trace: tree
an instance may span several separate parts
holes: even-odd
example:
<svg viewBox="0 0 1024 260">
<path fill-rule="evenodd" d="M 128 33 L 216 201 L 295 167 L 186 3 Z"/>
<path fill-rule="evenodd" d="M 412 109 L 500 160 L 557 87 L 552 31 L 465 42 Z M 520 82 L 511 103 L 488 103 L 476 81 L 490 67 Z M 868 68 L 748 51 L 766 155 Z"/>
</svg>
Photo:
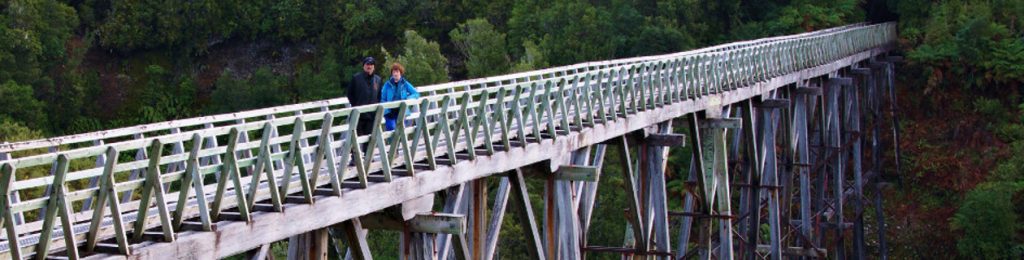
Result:
<svg viewBox="0 0 1024 260">
<path fill-rule="evenodd" d="M 523 72 L 548 67 L 547 61 L 545 60 L 543 52 L 541 52 L 540 47 L 530 40 L 523 43 L 523 55 L 519 59 L 519 60 L 512 69 L 513 72 Z"/>
<path fill-rule="evenodd" d="M 607 30 L 613 27 L 611 16 L 607 9 L 596 7 L 586 2 L 578 1 L 567 1 L 565 2 L 558 2 L 541 13 L 539 19 L 544 28 L 539 35 L 539 45 L 550 63 L 554 65 L 563 65 L 588 61 L 593 61 L 613 58 L 616 50 L 623 40 L 614 30 Z"/>
<path fill-rule="evenodd" d="M 472 19 L 458 25 L 458 27 L 450 32 L 450 36 L 453 43 L 461 54 L 467 58 L 465 65 L 468 72 L 467 77 L 472 78 L 484 77 L 506 73 L 509 69 L 509 58 L 506 52 L 506 47 L 505 34 L 497 32 L 494 27 L 487 20 L 478 18 L 479 19 Z"/>
<path fill-rule="evenodd" d="M 287 84 L 284 77 L 275 75 L 268 67 L 263 67 L 258 69 L 248 81 L 233 78 L 230 71 L 226 71 L 217 79 L 216 86 L 212 94 L 212 111 L 221 113 L 232 112 L 284 104 L 289 101 L 290 95 L 285 91 Z"/>
<path fill-rule="evenodd" d="M 988 89 L 1005 86 L 1008 93 L 1015 93 L 1024 79 L 1024 69 L 1020 65 L 1020 61 L 1024 59 L 1024 41 L 1020 37 L 1024 30 L 1020 25 L 1020 18 L 1024 16 L 1024 4 L 1020 1 L 950 1 L 929 5 L 927 1 L 911 0 L 897 3 L 897 10 L 900 15 L 900 36 L 908 47 L 907 57 L 909 61 L 918 66 L 912 66 L 908 72 L 917 74 L 916 79 L 924 79 L 928 88 L 950 85 Z"/>
<path fill-rule="evenodd" d="M 11 80 L 9 80 L 0 85 L 0 104 L 4 104 L 0 108 L 0 116 L 34 129 L 42 129 L 47 125 L 47 121 L 44 104 L 32 96 L 34 92 L 31 86 L 19 84 Z"/>
<path fill-rule="evenodd" d="M 20 123 L 5 117 L 0 116 L 0 143 L 11 142 L 15 142 L 36 139 L 44 137 L 42 133 L 39 131 L 31 129 Z M 22 154 L 17 156 L 23 156 Z"/>
<path fill-rule="evenodd" d="M 1014 212 L 1013 195 L 1024 189 L 1024 183 L 997 182 L 982 184 L 967 194 L 966 198 L 952 220 L 953 227 L 963 231 L 964 235 L 957 244 L 957 249 L 961 255 L 968 258 L 977 257 L 988 259 L 1010 259 L 1015 256 L 1020 258 L 1019 251 L 1016 256 L 1011 249 L 1020 244 L 1018 234 L 1022 224 L 1018 222 L 1019 216 Z"/>
<path fill-rule="evenodd" d="M 331 54 L 326 54 L 318 66 L 313 66 L 314 64 L 309 63 L 301 65 L 298 70 L 295 78 L 294 85 L 298 96 L 298 100 L 303 101 L 321 100 L 333 98 L 341 96 L 341 91 L 343 88 L 341 85 L 341 69 L 338 63 L 333 59 Z"/>
<path fill-rule="evenodd" d="M 438 42 L 428 41 L 413 30 L 406 30 L 404 35 L 402 46 L 404 46 L 403 51 L 398 57 L 392 57 L 385 48 L 381 50 L 385 53 L 385 62 L 377 69 L 386 74 L 385 79 L 389 78 L 391 63 L 396 62 L 400 63 L 405 67 L 407 75 L 402 75 L 415 86 L 420 86 L 446 82 L 448 81 L 447 68 L 447 59 L 441 54 Z"/>
</svg>

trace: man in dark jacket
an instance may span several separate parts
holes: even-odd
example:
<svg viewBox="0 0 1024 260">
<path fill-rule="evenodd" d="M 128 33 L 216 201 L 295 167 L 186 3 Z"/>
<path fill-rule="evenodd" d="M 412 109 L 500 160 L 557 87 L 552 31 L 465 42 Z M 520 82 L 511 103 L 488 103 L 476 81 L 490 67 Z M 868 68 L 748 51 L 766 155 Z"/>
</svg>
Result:
<svg viewBox="0 0 1024 260">
<path fill-rule="evenodd" d="M 380 99 L 380 89 L 382 85 L 382 81 L 380 77 L 374 74 L 375 66 L 375 61 L 373 57 L 367 57 L 363 59 L 363 71 L 358 73 L 354 74 L 350 82 L 347 93 L 347 98 L 353 107 L 379 103 Z M 373 125 L 373 113 L 360 115 L 357 131 L 358 135 L 366 135 L 371 134 Z"/>
</svg>

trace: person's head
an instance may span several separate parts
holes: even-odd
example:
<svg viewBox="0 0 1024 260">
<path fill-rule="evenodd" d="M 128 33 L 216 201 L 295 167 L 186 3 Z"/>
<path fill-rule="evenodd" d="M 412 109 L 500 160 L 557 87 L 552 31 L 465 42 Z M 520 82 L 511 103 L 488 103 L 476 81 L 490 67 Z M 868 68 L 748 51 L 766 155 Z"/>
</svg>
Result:
<svg viewBox="0 0 1024 260">
<path fill-rule="evenodd" d="M 391 73 L 393 80 L 397 81 L 401 80 L 403 75 L 404 75 L 405 69 L 400 63 L 393 63 L 391 67 Z"/>
<path fill-rule="evenodd" d="M 371 56 L 367 56 L 369 57 L 364 58 L 362 63 L 363 65 L 363 71 L 367 74 L 373 74 L 375 69 L 375 61 L 373 57 Z"/>
</svg>

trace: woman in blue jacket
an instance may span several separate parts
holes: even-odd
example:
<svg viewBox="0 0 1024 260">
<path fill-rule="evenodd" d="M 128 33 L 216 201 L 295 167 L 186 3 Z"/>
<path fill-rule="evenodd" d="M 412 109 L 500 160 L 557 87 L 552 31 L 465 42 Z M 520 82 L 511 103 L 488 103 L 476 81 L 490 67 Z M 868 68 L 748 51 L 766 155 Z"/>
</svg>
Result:
<svg viewBox="0 0 1024 260">
<path fill-rule="evenodd" d="M 381 103 L 410 99 L 420 98 L 420 96 L 414 86 L 403 77 L 405 70 L 401 64 L 397 63 L 392 63 L 391 70 L 392 77 L 388 79 L 381 89 Z M 394 130 L 396 126 L 396 121 L 398 117 L 398 113 L 397 109 L 385 109 L 385 129 L 389 131 Z M 412 111 L 407 110 L 407 114 Z"/>
</svg>

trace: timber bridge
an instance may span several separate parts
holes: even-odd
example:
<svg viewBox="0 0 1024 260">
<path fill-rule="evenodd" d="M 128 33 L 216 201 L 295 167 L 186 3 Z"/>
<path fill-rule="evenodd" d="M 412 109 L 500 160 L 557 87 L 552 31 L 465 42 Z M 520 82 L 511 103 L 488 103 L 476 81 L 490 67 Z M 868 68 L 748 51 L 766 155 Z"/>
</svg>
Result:
<svg viewBox="0 0 1024 260">
<path fill-rule="evenodd" d="M 581 259 L 593 254 L 619 253 L 624 257 L 730 259 L 810 257 L 863 259 L 867 255 L 885 257 L 885 235 L 878 184 L 884 173 L 880 135 L 885 124 L 897 135 L 893 82 L 896 24 L 859 24 L 794 35 L 738 42 L 673 54 L 587 63 L 529 72 L 422 87 L 423 98 L 353 108 L 342 98 L 0 145 L 0 225 L 0 259 L 216 259 L 246 253 L 245 258 L 267 259 L 271 242 L 289 240 L 288 259 L 372 258 L 366 229 L 401 230 L 400 257 L 410 259 L 493 259 L 497 250 L 502 220 L 507 212 L 519 222 L 527 247 L 522 259 Z M 588 232 L 594 218 L 614 218 L 627 226 L 623 245 L 589 245 Z M 671 174 L 686 176 L 686 192 L 667 193 L 666 168 L 669 149 L 684 149 L 691 161 L 689 170 Z M 595 202 L 605 188 L 622 191 L 627 205 L 622 216 L 594 216 Z M 406 110 L 395 131 L 383 131 L 381 123 L 384 109 Z M 372 134 L 359 137 L 354 130 L 361 116 L 375 118 Z M 605 153 L 616 155 L 622 170 L 604 172 Z M 622 177 L 623 185 L 597 186 L 606 173 Z M 542 191 L 527 189 L 533 177 L 544 183 Z M 874 212 L 869 212 L 865 188 L 873 193 Z M 673 212 L 668 202 L 671 196 L 683 196 Z M 877 237 L 865 238 L 867 228 L 877 228 Z M 496 191 L 486 180 L 498 181 Z M 865 224 L 865 216 L 878 223 Z"/>
</svg>

